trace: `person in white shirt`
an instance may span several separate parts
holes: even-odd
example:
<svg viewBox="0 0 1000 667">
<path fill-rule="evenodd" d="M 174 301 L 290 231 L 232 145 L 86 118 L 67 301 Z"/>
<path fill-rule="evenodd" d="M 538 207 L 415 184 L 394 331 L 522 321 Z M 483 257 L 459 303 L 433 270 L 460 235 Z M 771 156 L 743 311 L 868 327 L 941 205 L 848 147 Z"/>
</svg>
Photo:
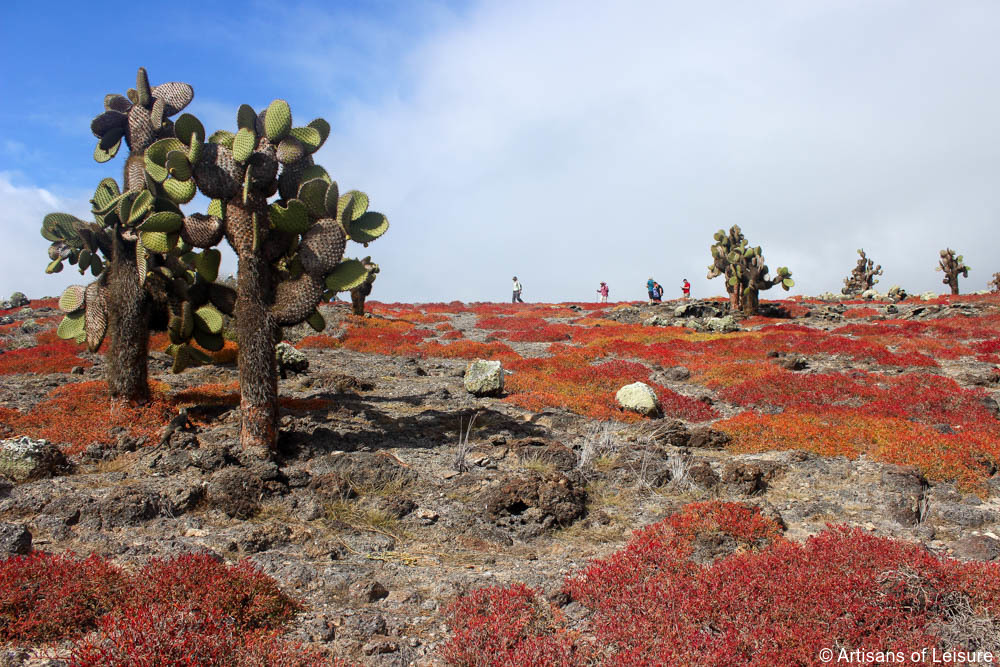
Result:
<svg viewBox="0 0 1000 667">
<path fill-rule="evenodd" d="M 521 296 L 522 286 L 515 275 L 513 278 L 513 288 L 512 303 L 523 303 Z"/>
</svg>

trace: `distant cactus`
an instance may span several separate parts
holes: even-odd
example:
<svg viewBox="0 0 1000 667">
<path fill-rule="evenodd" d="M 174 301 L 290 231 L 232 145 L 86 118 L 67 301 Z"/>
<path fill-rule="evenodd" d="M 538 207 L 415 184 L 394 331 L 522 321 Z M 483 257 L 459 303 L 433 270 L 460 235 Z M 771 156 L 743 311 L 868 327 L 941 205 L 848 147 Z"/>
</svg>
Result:
<svg viewBox="0 0 1000 667">
<path fill-rule="evenodd" d="M 350 290 L 352 302 L 352 310 L 354 315 L 362 317 L 365 313 L 365 300 L 371 293 L 373 284 L 379 271 L 378 265 L 373 263 L 370 256 L 360 260 L 368 272 L 367 279 L 360 285 Z"/>
<path fill-rule="evenodd" d="M 956 256 L 954 251 L 949 248 L 940 252 L 939 266 L 934 269 L 937 271 L 943 271 L 945 276 L 942 282 L 950 287 L 952 295 L 959 295 L 959 289 L 958 278 L 960 274 L 967 279 L 970 267 L 966 266 L 961 255 Z"/>
<path fill-rule="evenodd" d="M 749 247 L 740 227 L 734 225 L 727 234 L 724 230 L 719 230 L 714 236 L 715 243 L 711 246 L 713 264 L 709 266 L 708 279 L 723 275 L 726 280 L 726 289 L 729 294 L 731 309 L 741 310 L 748 315 L 756 314 L 759 306 L 759 292 L 780 284 L 785 291 L 794 285 L 790 271 L 785 267 L 779 267 L 774 278 L 768 278 L 769 269 L 764 261 L 760 247 Z"/>
<path fill-rule="evenodd" d="M 996 292 L 1000 292 L 1000 272 L 998 272 L 993 274 L 993 280 L 988 284 L 992 289 L 992 291 Z"/>
<path fill-rule="evenodd" d="M 319 331 L 326 325 L 316 306 L 326 297 L 364 285 L 370 274 L 360 260 L 342 260 L 347 239 L 366 244 L 382 235 L 389 226 L 385 216 L 368 210 L 368 196 L 355 190 L 340 194 L 337 184 L 311 157 L 327 139 L 331 126 L 319 118 L 302 127 L 293 127 L 291 110 L 284 100 L 275 100 L 260 114 L 246 104 L 238 108 L 236 133 L 221 130 L 207 136 L 201 121 L 188 113 L 177 118 L 174 135 L 151 144 L 145 155 L 145 169 L 150 179 L 166 191 L 179 193 L 180 204 L 191 200 L 197 189 L 211 200 L 207 213 L 179 216 L 155 228 L 155 242 L 167 247 L 182 242 L 209 252 L 224 236 L 239 258 L 234 314 L 239 353 L 243 447 L 264 455 L 272 450 L 277 440 L 278 408 L 275 344 L 280 340 L 280 327 L 306 322 Z M 186 340 L 193 329 L 186 311 L 178 326 L 171 327 L 174 359 L 187 357 L 193 349 Z M 279 199 L 269 204 L 268 200 L 277 193 Z M 190 313 L 197 322 L 199 311 Z M 218 328 L 213 315 L 209 323 Z"/>
<path fill-rule="evenodd" d="M 59 336 L 85 342 L 91 351 L 97 350 L 109 331 L 110 343 L 107 354 L 107 378 L 111 396 L 142 402 L 150 396 L 147 379 L 148 331 L 156 310 L 165 312 L 169 301 L 177 306 L 187 298 L 188 287 L 197 284 L 182 256 L 190 249 L 176 244 L 169 246 L 153 242 L 152 231 L 182 216 L 177 205 L 183 198 L 147 179 L 144 168 L 145 151 L 157 140 L 174 136 L 174 124 L 168 117 L 180 112 L 194 97 L 189 84 L 173 82 L 151 87 L 145 69 L 138 69 L 136 88 L 128 90 L 127 96 L 112 94 L 104 98 L 105 111 L 92 120 L 91 129 L 98 141 L 93 158 L 103 163 L 116 156 L 123 138 L 130 151 L 124 166 L 123 190 L 113 178 L 102 179 L 91 201 L 94 222 L 86 223 L 64 212 L 46 215 L 40 234 L 50 242 L 48 273 L 61 272 L 64 261 L 78 265 L 82 275 L 89 269 L 98 279 L 86 286 L 69 286 L 59 302 L 66 315 L 58 329 Z"/>
<path fill-rule="evenodd" d="M 852 271 L 850 276 L 844 279 L 845 286 L 842 290 L 842 294 L 847 295 L 857 295 L 873 288 L 878 281 L 875 277 L 883 274 L 881 265 L 874 265 L 873 259 L 867 258 L 863 248 L 856 251 L 860 256 L 856 266 Z"/>
</svg>

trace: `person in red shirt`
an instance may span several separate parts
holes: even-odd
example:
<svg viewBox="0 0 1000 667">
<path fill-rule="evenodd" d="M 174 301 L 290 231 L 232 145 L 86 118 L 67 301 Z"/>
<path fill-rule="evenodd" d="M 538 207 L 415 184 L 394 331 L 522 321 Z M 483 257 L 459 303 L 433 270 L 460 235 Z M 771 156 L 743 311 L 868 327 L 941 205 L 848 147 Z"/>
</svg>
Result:
<svg viewBox="0 0 1000 667">
<path fill-rule="evenodd" d="M 683 280 L 682 287 L 683 299 L 690 299 L 690 291 L 691 287 L 689 281 L 685 278 Z"/>
</svg>

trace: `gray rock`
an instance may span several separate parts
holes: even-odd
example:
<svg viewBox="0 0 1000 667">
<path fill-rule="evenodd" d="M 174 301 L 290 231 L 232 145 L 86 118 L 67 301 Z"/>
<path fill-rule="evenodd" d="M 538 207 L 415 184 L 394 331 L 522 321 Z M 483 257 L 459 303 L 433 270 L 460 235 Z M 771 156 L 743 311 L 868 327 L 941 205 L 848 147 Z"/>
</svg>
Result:
<svg viewBox="0 0 1000 667">
<path fill-rule="evenodd" d="M 32 536 L 25 526 L 18 524 L 4 523 L 0 523 L 0 557 L 5 557 L 13 555 L 24 555 L 29 553 L 32 548 Z"/>
<path fill-rule="evenodd" d="M 0 316 L 0 325 L 5 325 L 12 324 L 15 320 L 9 315 Z M 4 303 L 0 303 L 1 307 Z"/>
<path fill-rule="evenodd" d="M 875 299 L 879 297 L 879 293 L 874 289 L 868 289 L 861 292 L 860 296 L 862 299 L 871 300 Z"/>
<path fill-rule="evenodd" d="M 641 382 L 636 382 L 620 388 L 616 394 L 616 399 L 621 408 L 649 416 L 657 416 L 660 412 L 660 405 L 655 391 L 647 385 Z"/>
<path fill-rule="evenodd" d="M 502 394 L 504 386 L 504 372 L 500 361 L 475 360 L 467 366 L 464 376 L 464 386 L 467 391 L 476 396 L 488 396 Z"/>
<path fill-rule="evenodd" d="M 35 440 L 25 436 L 13 439 L 0 441 L 0 473 L 16 482 L 52 476 L 66 465 L 66 460 L 62 453 L 53 445 L 43 439 Z"/>
<path fill-rule="evenodd" d="M 303 372 L 309 368 L 309 363 L 304 353 L 287 343 L 283 342 L 279 342 L 276 346 L 276 357 L 279 370 L 283 376 L 289 371 L 296 373 Z"/>
<path fill-rule="evenodd" d="M 1000 558 L 1000 541 L 992 537 L 985 535 L 968 535 L 961 538 L 953 544 L 954 555 L 960 558 L 973 560 L 990 561 Z"/>
<path fill-rule="evenodd" d="M 920 293 L 919 297 L 921 301 L 927 301 L 935 299 L 939 296 L 936 292 L 930 291 L 926 291 L 928 292 Z"/>
<path fill-rule="evenodd" d="M 895 302 L 899 302 L 905 300 L 908 296 L 906 291 L 901 287 L 897 285 L 894 285 L 888 290 L 887 295 L 888 297 Z"/>
<path fill-rule="evenodd" d="M 15 308 L 29 305 L 29 300 L 24 293 L 17 291 L 12 293 L 8 300 L 9 308 Z"/>
<path fill-rule="evenodd" d="M 731 315 L 721 317 L 710 317 L 704 320 L 704 329 L 708 331 L 723 333 L 738 331 L 739 327 L 735 320 Z"/>
</svg>

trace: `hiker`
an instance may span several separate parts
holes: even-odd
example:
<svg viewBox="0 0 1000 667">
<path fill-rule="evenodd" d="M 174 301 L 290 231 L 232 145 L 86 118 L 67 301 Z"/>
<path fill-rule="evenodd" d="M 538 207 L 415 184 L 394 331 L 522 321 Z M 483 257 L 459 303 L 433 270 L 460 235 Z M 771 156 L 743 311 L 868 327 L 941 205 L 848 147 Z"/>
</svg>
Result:
<svg viewBox="0 0 1000 667">
<path fill-rule="evenodd" d="M 512 303 L 523 303 L 521 297 L 522 285 L 518 280 L 517 276 L 513 276 L 513 286 Z"/>
<path fill-rule="evenodd" d="M 654 282 L 654 295 L 653 300 L 657 302 L 662 302 L 663 288 L 658 282 Z"/>
<path fill-rule="evenodd" d="M 691 286 L 688 280 L 684 277 L 682 285 L 682 293 L 684 299 L 690 299 L 690 292 Z"/>
<path fill-rule="evenodd" d="M 600 303 L 607 303 L 609 289 L 606 282 L 601 281 L 599 289 L 598 287 L 597 292 L 600 296 Z"/>
<path fill-rule="evenodd" d="M 647 286 L 648 299 L 648 305 L 652 305 L 654 301 L 655 295 L 655 287 L 656 283 L 651 277 L 648 278 L 646 286 Z"/>
</svg>

